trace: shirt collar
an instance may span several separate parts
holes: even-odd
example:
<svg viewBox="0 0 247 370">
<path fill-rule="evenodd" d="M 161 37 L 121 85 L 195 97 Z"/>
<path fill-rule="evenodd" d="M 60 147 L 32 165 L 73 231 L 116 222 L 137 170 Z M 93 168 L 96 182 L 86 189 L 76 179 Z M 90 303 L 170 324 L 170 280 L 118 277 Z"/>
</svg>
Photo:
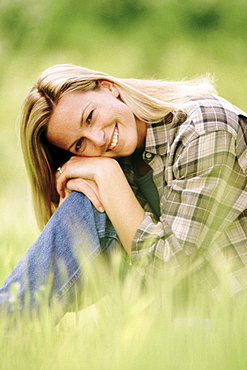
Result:
<svg viewBox="0 0 247 370">
<path fill-rule="evenodd" d="M 146 136 L 144 156 L 147 160 L 147 153 L 156 154 L 163 156 L 167 155 L 168 146 L 174 139 L 181 124 L 185 121 L 187 117 L 184 112 L 179 110 L 175 114 L 171 113 L 163 120 L 157 123 L 148 123 Z"/>
<path fill-rule="evenodd" d="M 165 155 L 167 151 L 168 133 L 168 131 L 164 121 L 160 121 L 162 122 L 154 123 L 148 123 L 147 128 L 145 144 L 145 153 L 157 154 L 161 155 Z"/>
</svg>

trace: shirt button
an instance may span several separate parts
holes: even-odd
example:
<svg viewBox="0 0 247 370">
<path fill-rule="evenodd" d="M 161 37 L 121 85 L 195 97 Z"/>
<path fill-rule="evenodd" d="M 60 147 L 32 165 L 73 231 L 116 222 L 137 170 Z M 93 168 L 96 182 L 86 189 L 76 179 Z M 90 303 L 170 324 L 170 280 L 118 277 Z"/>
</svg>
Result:
<svg viewBox="0 0 247 370">
<path fill-rule="evenodd" d="M 148 152 L 146 153 L 145 154 L 145 158 L 147 159 L 151 159 L 152 158 L 152 154 Z"/>
</svg>

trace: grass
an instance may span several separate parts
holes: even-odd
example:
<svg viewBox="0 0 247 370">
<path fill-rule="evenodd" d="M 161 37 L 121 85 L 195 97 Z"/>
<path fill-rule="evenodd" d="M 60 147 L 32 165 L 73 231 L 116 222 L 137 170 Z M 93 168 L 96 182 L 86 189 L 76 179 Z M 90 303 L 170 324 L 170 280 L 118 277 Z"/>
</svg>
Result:
<svg viewBox="0 0 247 370">
<path fill-rule="evenodd" d="M 4 330 L 4 321 L 0 325 L 0 343 L 1 349 L 0 368 L 9 369 L 108 369 L 118 370 L 127 369 L 216 369 L 245 369 L 247 357 L 246 319 L 244 313 L 236 315 L 232 318 L 230 314 L 231 303 L 227 300 L 211 305 L 211 320 L 198 316 L 187 318 L 174 318 L 172 314 L 173 310 L 171 297 L 169 293 L 159 285 L 145 291 L 141 287 L 141 281 L 135 271 L 128 275 L 123 284 L 119 284 L 118 277 L 118 259 L 114 265 L 115 283 L 108 286 L 108 294 L 92 306 L 76 313 L 67 313 L 58 325 L 54 328 L 50 314 L 44 309 L 41 321 L 34 319 L 30 321 L 23 319 L 8 331 Z M 206 297 L 201 302 L 202 306 L 208 304 Z M 193 306 L 189 312 L 193 313 Z"/>
</svg>

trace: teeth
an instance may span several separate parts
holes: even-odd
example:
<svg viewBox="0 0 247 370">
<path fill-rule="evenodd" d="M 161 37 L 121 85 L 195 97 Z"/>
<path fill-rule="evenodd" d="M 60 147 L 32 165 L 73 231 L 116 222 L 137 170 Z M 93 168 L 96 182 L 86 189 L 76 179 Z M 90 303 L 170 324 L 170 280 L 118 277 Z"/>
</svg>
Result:
<svg viewBox="0 0 247 370">
<path fill-rule="evenodd" d="M 114 131 L 112 141 L 109 147 L 109 151 L 110 150 L 114 149 L 118 141 L 118 137 L 119 135 L 117 126 Z"/>
</svg>

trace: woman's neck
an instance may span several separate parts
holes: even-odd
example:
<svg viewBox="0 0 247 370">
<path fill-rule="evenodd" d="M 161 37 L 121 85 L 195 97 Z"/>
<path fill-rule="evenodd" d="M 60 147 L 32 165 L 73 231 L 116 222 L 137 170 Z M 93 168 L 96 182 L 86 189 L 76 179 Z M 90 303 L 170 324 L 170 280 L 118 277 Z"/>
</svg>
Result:
<svg viewBox="0 0 247 370">
<path fill-rule="evenodd" d="M 141 177 L 145 175 L 150 171 L 151 167 L 143 160 L 142 156 L 142 152 L 137 151 L 132 155 L 133 161 L 134 161 L 139 174 Z"/>
</svg>

